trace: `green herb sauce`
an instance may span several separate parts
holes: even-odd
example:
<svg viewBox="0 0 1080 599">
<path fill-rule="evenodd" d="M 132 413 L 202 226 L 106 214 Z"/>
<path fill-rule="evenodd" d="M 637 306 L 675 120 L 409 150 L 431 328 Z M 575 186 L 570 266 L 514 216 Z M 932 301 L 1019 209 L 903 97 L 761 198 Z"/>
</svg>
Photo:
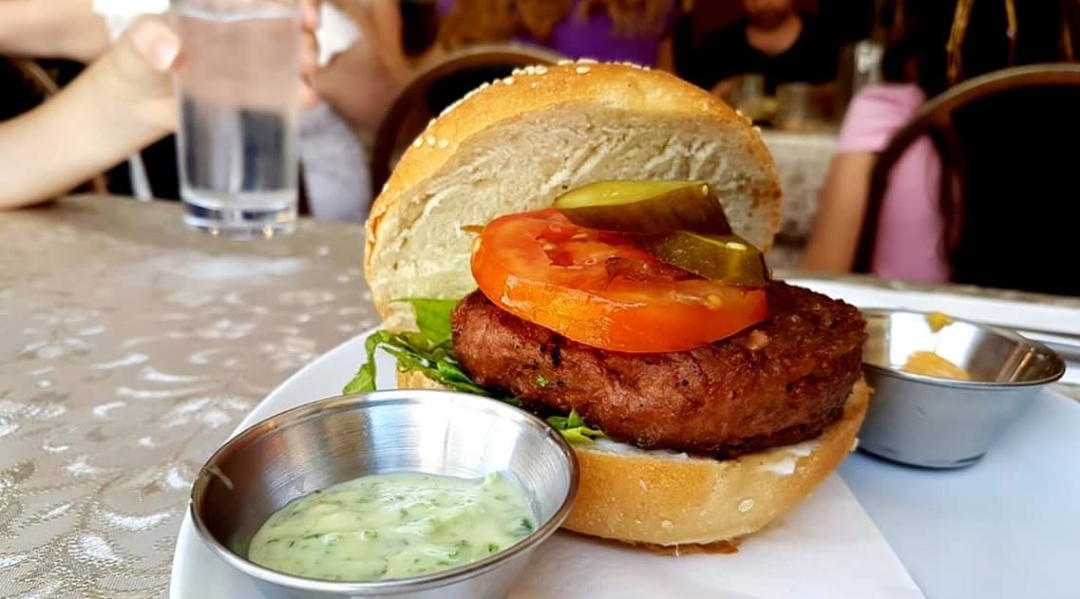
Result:
<svg viewBox="0 0 1080 599">
<path fill-rule="evenodd" d="M 493 473 L 480 481 L 413 473 L 371 475 L 329 487 L 296 500 L 271 516 L 254 536 L 249 547 L 249 560 L 276 571 L 316 579 L 339 581 L 372 581 L 422 576 L 474 562 L 508 548 L 528 536 L 535 529 L 535 520 L 522 492 L 504 477 Z"/>
</svg>

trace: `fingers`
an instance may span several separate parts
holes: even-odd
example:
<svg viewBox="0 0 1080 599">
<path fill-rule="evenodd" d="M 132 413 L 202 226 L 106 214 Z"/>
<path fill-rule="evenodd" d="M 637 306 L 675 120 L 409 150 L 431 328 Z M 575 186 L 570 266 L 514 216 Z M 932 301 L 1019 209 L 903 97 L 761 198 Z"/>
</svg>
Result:
<svg viewBox="0 0 1080 599">
<path fill-rule="evenodd" d="M 306 32 L 313 33 L 319 28 L 320 22 L 320 0 L 300 0 L 300 11 L 302 28 Z"/>
<path fill-rule="evenodd" d="M 315 74 L 318 69 L 318 44 L 314 33 L 320 27 L 320 0 L 300 0 L 299 4 L 302 33 L 300 50 L 301 94 L 301 105 L 306 108 L 314 107 L 318 102 L 318 96 L 314 90 L 314 82 Z"/>
<path fill-rule="evenodd" d="M 314 35 L 305 33 L 301 35 L 300 44 L 300 57 L 299 62 L 301 75 L 304 77 L 309 77 L 315 73 L 318 68 L 318 44 Z"/>
<path fill-rule="evenodd" d="M 301 84 L 300 99 L 301 107 L 307 109 L 313 108 L 319 104 L 319 97 L 310 84 L 306 83 Z"/>
<path fill-rule="evenodd" d="M 180 39 L 161 18 L 146 16 L 135 21 L 128 30 L 128 36 L 135 50 L 148 65 L 155 70 L 163 73 L 167 73 L 174 69 L 179 61 L 181 50 Z"/>
<path fill-rule="evenodd" d="M 314 90 L 314 81 L 316 72 L 318 68 L 318 45 L 314 35 L 306 32 L 301 36 L 300 57 L 300 72 L 302 85 L 301 94 L 301 103 L 303 107 L 309 108 L 317 105 L 318 97 Z"/>
</svg>

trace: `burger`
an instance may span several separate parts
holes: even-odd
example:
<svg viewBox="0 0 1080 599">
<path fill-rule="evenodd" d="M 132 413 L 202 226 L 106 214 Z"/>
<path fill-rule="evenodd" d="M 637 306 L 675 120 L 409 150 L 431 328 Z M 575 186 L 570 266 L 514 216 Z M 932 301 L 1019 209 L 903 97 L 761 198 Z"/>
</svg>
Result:
<svg viewBox="0 0 1080 599">
<path fill-rule="evenodd" d="M 711 545 L 733 541 L 764 528 L 809 495 L 853 449 L 870 394 L 860 375 L 866 325 L 856 307 L 774 279 L 762 260 L 780 225 L 781 194 L 776 167 L 760 136 L 747 119 L 711 95 L 669 74 L 627 65 L 577 62 L 524 69 L 475 91 L 434 120 L 403 155 L 372 209 L 366 229 L 365 275 L 384 327 L 368 339 L 369 358 L 345 391 L 354 392 L 374 388 L 374 351 L 380 347 L 397 359 L 399 387 L 456 389 L 513 403 L 544 418 L 571 440 L 581 467 L 581 489 L 565 528 L 586 535 L 651 546 Z"/>
</svg>

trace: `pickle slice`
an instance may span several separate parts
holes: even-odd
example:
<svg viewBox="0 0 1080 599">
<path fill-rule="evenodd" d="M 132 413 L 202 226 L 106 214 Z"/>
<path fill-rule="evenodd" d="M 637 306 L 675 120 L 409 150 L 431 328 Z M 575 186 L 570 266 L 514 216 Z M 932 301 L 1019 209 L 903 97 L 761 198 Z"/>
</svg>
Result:
<svg viewBox="0 0 1080 599">
<path fill-rule="evenodd" d="M 588 228 L 638 234 L 661 234 L 684 230 L 716 235 L 729 235 L 732 231 L 719 200 L 706 183 L 699 181 L 603 181 L 576 188 L 556 198 L 552 205 L 576 225 Z"/>
<path fill-rule="evenodd" d="M 661 261 L 705 278 L 728 284 L 751 287 L 762 287 L 768 284 L 770 275 L 763 253 L 747 241 L 736 235 L 709 235 L 685 231 L 678 231 L 664 235 L 651 235 L 635 237 L 640 245 Z"/>
</svg>

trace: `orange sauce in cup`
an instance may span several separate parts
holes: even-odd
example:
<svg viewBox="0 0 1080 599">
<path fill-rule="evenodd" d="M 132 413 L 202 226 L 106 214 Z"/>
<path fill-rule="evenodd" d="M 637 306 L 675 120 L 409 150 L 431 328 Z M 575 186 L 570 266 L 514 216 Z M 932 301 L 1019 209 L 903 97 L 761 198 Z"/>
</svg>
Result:
<svg viewBox="0 0 1080 599">
<path fill-rule="evenodd" d="M 933 377 L 968 381 L 972 378 L 967 371 L 946 359 L 931 351 L 916 351 L 910 355 L 900 370 L 913 374 Z"/>
</svg>

